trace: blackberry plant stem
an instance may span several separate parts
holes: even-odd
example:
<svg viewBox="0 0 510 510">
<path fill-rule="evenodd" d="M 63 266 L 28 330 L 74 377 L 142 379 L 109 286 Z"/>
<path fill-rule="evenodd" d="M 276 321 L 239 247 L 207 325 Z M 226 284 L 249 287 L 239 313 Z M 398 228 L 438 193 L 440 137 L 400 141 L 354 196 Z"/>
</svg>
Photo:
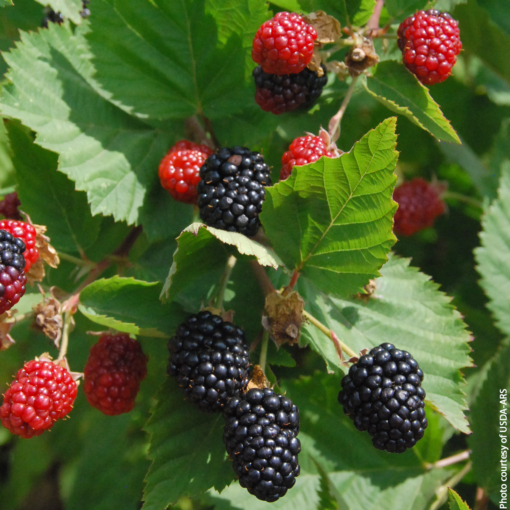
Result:
<svg viewBox="0 0 510 510">
<path fill-rule="evenodd" d="M 356 85 L 358 77 L 354 77 L 345 96 L 343 101 L 339 110 L 331 119 L 329 123 L 328 130 L 332 143 L 336 142 L 340 136 L 341 130 L 340 126 L 342 118 L 349 103 Z"/>
<path fill-rule="evenodd" d="M 303 317 L 311 323 L 318 329 L 322 332 L 332 340 L 338 353 L 340 358 L 343 359 L 342 352 L 347 354 L 350 357 L 358 357 L 358 354 L 351 349 L 339 339 L 333 332 L 314 317 L 308 312 L 305 309 L 303 312 Z M 341 348 L 340 353 L 338 348 L 339 346 Z"/>
<path fill-rule="evenodd" d="M 69 255 L 65 253 L 59 252 L 58 251 L 58 255 L 60 259 L 68 261 L 75 264 L 75 265 L 85 267 L 93 267 L 97 264 L 91 261 Z"/>
<path fill-rule="evenodd" d="M 480 209 L 484 209 L 483 208 L 482 202 L 474 198 L 464 195 L 460 193 L 449 191 L 443 193 L 441 198 L 445 200 L 451 199 L 452 200 L 456 200 Z"/>
<path fill-rule="evenodd" d="M 64 314 L 64 318 L 62 331 L 62 335 L 60 343 L 59 356 L 58 354 L 57 362 L 62 360 L 66 355 L 68 346 L 69 336 L 69 330 L 71 322 L 72 316 L 72 310 L 69 308 L 67 308 Z"/>
<path fill-rule="evenodd" d="M 265 329 L 264 328 L 263 335 L 261 346 L 261 351 L 259 361 L 259 365 L 264 373 L 265 374 L 266 363 L 269 338 L 269 332 Z"/>
<path fill-rule="evenodd" d="M 236 256 L 230 256 L 227 262 L 225 270 L 222 276 L 220 281 L 218 293 L 215 300 L 214 307 L 221 310 L 223 307 L 224 295 L 230 279 L 232 271 L 237 261 Z"/>
<path fill-rule="evenodd" d="M 449 457 L 441 459 L 433 464 L 427 464 L 427 469 L 437 468 L 441 468 L 449 466 L 469 459 L 471 451 L 469 449 Z"/>
<path fill-rule="evenodd" d="M 431 505 L 430 510 L 438 510 L 447 501 L 448 497 L 448 489 L 451 488 L 453 489 L 472 468 L 472 462 L 470 461 L 463 468 L 436 490 L 437 500 Z"/>
<path fill-rule="evenodd" d="M 486 490 L 481 487 L 477 487 L 475 503 L 473 510 L 487 510 L 489 499 L 488 492 L 487 494 Z"/>
</svg>

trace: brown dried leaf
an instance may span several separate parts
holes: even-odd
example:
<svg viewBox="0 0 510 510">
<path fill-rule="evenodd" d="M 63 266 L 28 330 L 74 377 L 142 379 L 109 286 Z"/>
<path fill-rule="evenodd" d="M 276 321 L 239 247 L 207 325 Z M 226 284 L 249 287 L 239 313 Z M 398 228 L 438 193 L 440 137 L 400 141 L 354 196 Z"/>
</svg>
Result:
<svg viewBox="0 0 510 510">
<path fill-rule="evenodd" d="M 304 301 L 295 290 L 284 296 L 277 292 L 273 292 L 266 297 L 265 308 L 266 313 L 269 318 L 271 327 L 270 332 L 277 346 L 278 347 L 285 343 L 293 344 L 297 343 L 300 337 L 300 331 L 303 320 Z"/>
<path fill-rule="evenodd" d="M 322 67 L 321 68 L 322 61 L 322 57 L 318 47 L 315 47 L 314 50 L 312 58 L 310 62 L 307 66 L 308 69 L 312 71 L 317 73 L 318 77 L 322 77 L 324 75 L 324 71 Z"/>
<path fill-rule="evenodd" d="M 9 334 L 10 330 L 15 323 L 9 322 L 5 322 L 1 321 L 0 324 L 0 351 L 6 350 L 10 347 L 15 343 L 14 339 Z M 2 318 L 6 318 L 6 314 L 2 314 Z"/>
<path fill-rule="evenodd" d="M 247 391 L 255 388 L 260 389 L 269 388 L 270 384 L 264 373 L 263 369 L 259 365 L 255 365 L 253 369 L 252 376 L 247 386 Z"/>
<path fill-rule="evenodd" d="M 317 33 L 317 37 L 316 42 L 322 44 L 327 44 L 335 42 L 342 37 L 341 27 L 340 22 L 333 17 L 321 10 L 319 10 L 303 17 L 306 22 L 314 27 Z"/>
<path fill-rule="evenodd" d="M 355 297 L 362 300 L 366 302 L 371 298 L 375 297 L 375 293 L 377 286 L 376 280 L 374 279 L 370 279 L 368 284 L 364 286 L 365 293 L 358 293 Z"/>
<path fill-rule="evenodd" d="M 345 81 L 346 78 L 350 76 L 349 69 L 345 62 L 333 61 L 329 61 L 325 63 L 327 71 L 336 74 L 337 78 L 341 81 Z"/>
<path fill-rule="evenodd" d="M 46 227 L 41 225 L 33 225 L 36 231 L 36 240 L 35 245 L 39 252 L 39 258 L 36 263 L 32 265 L 29 272 L 26 274 L 28 284 L 33 285 L 37 282 L 41 282 L 45 276 L 44 261 L 52 268 L 57 268 L 60 262 L 57 252 L 49 243 L 51 239 L 45 235 Z M 30 220 L 27 215 L 27 220 Z"/>
</svg>

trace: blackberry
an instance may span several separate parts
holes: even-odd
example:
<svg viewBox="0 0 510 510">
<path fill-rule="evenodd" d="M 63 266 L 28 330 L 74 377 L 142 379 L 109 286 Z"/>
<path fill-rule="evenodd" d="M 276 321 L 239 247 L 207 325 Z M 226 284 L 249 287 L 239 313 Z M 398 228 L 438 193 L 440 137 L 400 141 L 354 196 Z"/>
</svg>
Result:
<svg viewBox="0 0 510 510">
<path fill-rule="evenodd" d="M 233 460 L 233 467 L 241 486 L 247 489 L 249 493 L 264 501 L 273 502 L 286 494 L 287 490 L 293 487 L 300 470 L 298 455 L 301 450 L 300 440 L 296 437 L 299 431 L 299 411 L 290 399 L 269 389 L 251 389 L 244 396 L 232 398 L 225 407 L 224 412 L 225 423 L 223 439 L 228 453 Z"/>
<path fill-rule="evenodd" d="M 424 376 L 416 361 L 408 352 L 397 349 L 391 343 L 384 343 L 370 350 L 369 354 L 361 356 L 358 361 L 351 366 L 348 374 L 342 380 L 342 389 L 339 394 L 338 399 L 346 415 L 352 419 L 356 428 L 361 431 L 368 431 L 376 448 L 393 453 L 402 453 L 415 445 L 417 441 L 423 437 L 424 431 L 428 424 L 425 414 L 424 405 L 425 392 L 421 385 Z"/>
<path fill-rule="evenodd" d="M 168 373 L 176 378 L 179 385 L 185 393 L 187 398 L 201 410 L 207 412 L 220 412 L 230 398 L 238 395 L 240 391 L 246 388 L 248 381 L 249 354 L 244 333 L 240 328 L 229 322 L 224 321 L 221 317 L 208 311 L 203 311 L 190 317 L 178 327 L 175 337 L 170 340 L 168 346 L 170 353 L 170 358 L 168 366 Z"/>
<path fill-rule="evenodd" d="M 0 201 L 0 213 L 6 218 L 16 220 L 21 220 L 21 216 L 18 208 L 21 204 L 16 191 L 12 193 L 8 194 Z"/>
<path fill-rule="evenodd" d="M 201 181 L 197 184 L 198 204 L 201 218 L 206 224 L 216 228 L 233 232 L 238 232 L 250 237 L 256 234 L 260 226 L 259 216 L 265 196 L 265 186 L 271 186 L 270 170 L 261 154 L 244 147 L 220 148 L 216 154 L 209 156 L 200 170 Z"/>
<path fill-rule="evenodd" d="M 18 302 L 25 292 L 26 278 L 24 271 L 25 267 L 25 260 L 22 253 L 26 250 L 24 242 L 20 239 L 15 237 L 10 233 L 0 229 L 0 314 L 2 314 Z"/>
<path fill-rule="evenodd" d="M 255 102 L 265 111 L 271 112 L 276 115 L 292 111 L 298 109 L 309 109 L 321 95 L 323 88 L 327 82 L 326 68 L 321 64 L 324 74 L 321 78 L 317 73 L 306 68 L 298 74 L 281 75 L 265 73 L 260 66 L 256 67 L 253 72 L 256 89 Z"/>
<path fill-rule="evenodd" d="M 57 12 L 50 8 L 47 8 L 47 10 L 45 10 L 45 16 L 42 22 L 41 26 L 44 28 L 48 28 L 48 25 L 50 22 L 60 24 L 64 22 L 64 18 L 62 14 L 59 12 Z"/>
</svg>

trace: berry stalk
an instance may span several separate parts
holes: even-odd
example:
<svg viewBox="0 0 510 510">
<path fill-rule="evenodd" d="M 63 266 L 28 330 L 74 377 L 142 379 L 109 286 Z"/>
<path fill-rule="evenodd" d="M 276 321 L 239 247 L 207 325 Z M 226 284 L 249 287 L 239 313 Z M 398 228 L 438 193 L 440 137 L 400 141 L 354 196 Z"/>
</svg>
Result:
<svg viewBox="0 0 510 510">
<path fill-rule="evenodd" d="M 57 363 L 65 358 L 67 352 L 69 340 L 69 331 L 71 324 L 72 316 L 71 309 L 69 306 L 64 313 L 64 319 L 62 331 L 62 336 L 60 341 L 60 345 L 59 354 L 57 359 Z"/>
<path fill-rule="evenodd" d="M 356 85 L 358 77 L 354 77 L 345 96 L 343 101 L 339 110 L 331 119 L 329 123 L 328 129 L 331 139 L 331 144 L 337 141 L 340 136 L 341 130 L 340 126 L 342 118 L 348 105 L 350 101 Z"/>
<path fill-rule="evenodd" d="M 232 271 L 237 261 L 235 256 L 231 255 L 228 260 L 226 266 L 225 270 L 222 276 L 220 281 L 218 293 L 213 306 L 221 311 L 223 307 L 224 295 L 230 279 Z"/>
<path fill-rule="evenodd" d="M 259 365 L 262 371 L 265 373 L 266 364 L 267 360 L 267 354 L 269 338 L 269 331 L 264 328 L 263 332 L 263 336 L 261 345 L 261 349 L 259 361 Z"/>
<path fill-rule="evenodd" d="M 305 309 L 303 312 L 303 317 L 311 323 L 318 329 L 331 339 L 335 345 L 338 354 L 341 360 L 344 360 L 343 353 L 345 353 L 350 357 L 356 357 L 359 355 L 351 349 L 338 338 L 335 333 L 328 328 L 319 321 L 308 312 Z"/>
</svg>

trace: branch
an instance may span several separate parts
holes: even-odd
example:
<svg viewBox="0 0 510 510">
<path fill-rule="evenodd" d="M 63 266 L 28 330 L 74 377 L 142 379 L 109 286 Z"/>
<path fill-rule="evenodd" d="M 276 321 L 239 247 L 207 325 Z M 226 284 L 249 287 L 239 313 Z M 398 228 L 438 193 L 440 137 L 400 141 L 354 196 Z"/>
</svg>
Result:
<svg viewBox="0 0 510 510">
<path fill-rule="evenodd" d="M 331 119 L 329 123 L 328 130 L 331 140 L 331 142 L 336 142 L 340 136 L 341 131 L 340 126 L 342 118 L 349 103 L 356 85 L 358 77 L 354 77 L 345 96 L 343 101 L 339 110 Z"/>
</svg>

